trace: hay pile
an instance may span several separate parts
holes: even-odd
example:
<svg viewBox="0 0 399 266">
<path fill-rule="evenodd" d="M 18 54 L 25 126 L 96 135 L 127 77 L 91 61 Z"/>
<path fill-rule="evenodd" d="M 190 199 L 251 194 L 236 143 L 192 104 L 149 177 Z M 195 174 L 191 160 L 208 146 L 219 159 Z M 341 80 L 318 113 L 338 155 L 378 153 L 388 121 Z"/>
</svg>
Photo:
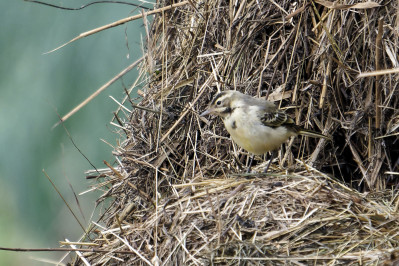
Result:
<svg viewBox="0 0 399 266">
<path fill-rule="evenodd" d="M 397 2 L 391 0 L 381 7 L 371 3 L 349 7 L 325 1 L 234 1 L 208 0 L 180 2 L 179 6 L 157 14 L 150 25 L 144 20 L 148 34 L 140 77 L 130 89 L 116 119 L 123 142 L 115 149 L 116 163 L 102 173 L 104 180 L 96 187 L 106 190 L 98 202 L 114 199 L 88 239 L 110 253 L 90 252 L 81 255 L 94 265 L 124 263 L 129 265 L 164 264 L 270 264 L 375 264 L 380 263 L 399 245 L 397 210 L 399 204 L 396 194 L 385 190 L 397 170 L 398 148 L 395 135 L 389 137 L 398 127 L 398 98 L 396 76 L 391 74 L 377 77 L 356 78 L 360 72 L 397 67 Z M 232 144 L 220 120 L 199 117 L 217 91 L 232 89 L 273 100 L 303 126 L 332 136 L 334 141 L 299 138 L 292 139 L 284 146 L 272 168 L 274 173 L 266 177 L 259 174 L 236 175 L 244 171 L 248 158 L 247 152 Z M 265 160 L 259 156 L 256 161 L 260 172 Z M 158 8 L 170 5 L 170 1 L 158 1 Z M 140 98 L 134 99 L 130 92 L 138 92 Z"/>
<path fill-rule="evenodd" d="M 122 184 L 117 184 L 116 193 L 121 193 L 105 219 L 111 223 L 106 226 L 98 226 L 99 233 L 95 242 L 102 249 L 109 250 L 109 254 L 91 252 L 83 255 L 94 265 L 115 264 L 123 263 L 127 265 L 209 265 L 213 263 L 232 264 L 295 264 L 299 263 L 314 264 L 359 264 L 376 265 L 382 261 L 392 249 L 398 245 L 398 230 L 399 222 L 397 218 L 398 198 L 393 202 L 389 200 L 393 195 L 370 195 L 365 197 L 318 172 L 314 170 L 287 174 L 278 174 L 265 178 L 248 179 L 238 176 L 229 176 L 217 179 L 209 179 L 194 183 L 173 185 L 174 194 L 160 199 L 155 210 L 149 203 L 147 208 L 139 204 L 142 200 L 130 197 L 128 190 L 119 191 Z M 121 198 L 130 200 L 129 204 L 121 204 Z M 130 251 L 130 254 L 118 254 L 121 250 Z"/>
</svg>

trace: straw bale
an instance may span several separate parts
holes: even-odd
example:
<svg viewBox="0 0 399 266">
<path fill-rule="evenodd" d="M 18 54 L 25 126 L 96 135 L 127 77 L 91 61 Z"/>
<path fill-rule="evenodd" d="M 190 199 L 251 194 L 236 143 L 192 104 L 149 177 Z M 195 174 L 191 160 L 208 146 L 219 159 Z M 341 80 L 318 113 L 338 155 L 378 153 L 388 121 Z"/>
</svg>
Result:
<svg viewBox="0 0 399 266">
<path fill-rule="evenodd" d="M 90 238 L 110 254 L 91 252 L 83 255 L 94 264 L 162 265 L 255 264 L 328 264 L 373 265 L 394 260 L 398 243 L 397 195 L 394 189 L 399 147 L 395 140 L 399 114 L 396 74 L 359 78 L 358 73 L 397 67 L 397 1 L 388 1 L 381 6 L 373 2 L 351 1 L 330 2 L 326 1 L 264 1 L 248 0 L 238 1 L 204 0 L 187 1 L 178 7 L 156 14 L 150 24 L 144 19 L 147 35 L 139 78 L 126 92 L 126 97 L 116 117 L 122 140 L 114 152 L 116 163 L 102 174 L 105 180 L 97 186 L 105 191 L 98 204 L 112 200 Z M 285 144 L 273 164 L 271 174 L 244 174 L 248 161 L 248 153 L 232 143 L 220 120 L 199 117 L 217 91 L 235 89 L 251 95 L 271 99 L 293 117 L 297 124 L 333 136 L 333 141 L 296 137 Z M 255 172 L 261 172 L 266 158 L 260 156 L 255 159 Z M 170 5 L 172 1 L 157 2 L 158 8 Z M 131 254 L 117 253 L 128 250 Z"/>
</svg>

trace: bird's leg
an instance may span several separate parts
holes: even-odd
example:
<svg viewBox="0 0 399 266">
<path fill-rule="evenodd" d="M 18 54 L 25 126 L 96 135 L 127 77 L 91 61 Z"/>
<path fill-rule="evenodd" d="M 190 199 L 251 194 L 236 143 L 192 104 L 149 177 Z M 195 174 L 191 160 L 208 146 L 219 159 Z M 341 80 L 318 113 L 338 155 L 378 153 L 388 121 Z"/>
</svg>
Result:
<svg viewBox="0 0 399 266">
<path fill-rule="evenodd" d="M 251 171 L 251 167 L 253 162 L 254 156 L 254 154 L 253 154 L 250 159 L 249 164 L 247 171 L 247 173 L 250 173 Z"/>
<path fill-rule="evenodd" d="M 272 161 L 276 155 L 277 153 L 277 151 L 275 150 L 273 151 L 272 151 L 270 159 L 268 164 L 264 171 L 264 173 L 267 173 L 268 170 L 272 162 Z"/>
</svg>

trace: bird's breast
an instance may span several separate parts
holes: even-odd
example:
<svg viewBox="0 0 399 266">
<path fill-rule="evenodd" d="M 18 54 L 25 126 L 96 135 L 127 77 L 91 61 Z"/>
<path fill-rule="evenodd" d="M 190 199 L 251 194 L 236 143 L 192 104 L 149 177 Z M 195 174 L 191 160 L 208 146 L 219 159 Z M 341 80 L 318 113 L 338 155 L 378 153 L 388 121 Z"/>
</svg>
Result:
<svg viewBox="0 0 399 266">
<path fill-rule="evenodd" d="M 276 149 L 291 136 L 295 135 L 287 130 L 287 128 L 281 126 L 279 127 L 269 127 L 262 124 L 258 117 L 247 114 L 238 109 L 233 114 L 223 120 L 225 127 L 230 134 L 234 142 L 246 150 L 251 153 L 260 155 Z"/>
</svg>

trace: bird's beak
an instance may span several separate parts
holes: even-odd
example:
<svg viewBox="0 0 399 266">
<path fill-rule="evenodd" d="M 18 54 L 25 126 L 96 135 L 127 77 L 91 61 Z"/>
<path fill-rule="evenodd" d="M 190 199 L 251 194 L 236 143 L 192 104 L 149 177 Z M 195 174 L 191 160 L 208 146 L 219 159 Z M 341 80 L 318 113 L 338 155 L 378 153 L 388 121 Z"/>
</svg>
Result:
<svg viewBox="0 0 399 266">
<path fill-rule="evenodd" d="M 207 110 L 201 113 L 200 116 L 205 116 L 212 113 L 212 109 L 207 109 Z"/>
</svg>

